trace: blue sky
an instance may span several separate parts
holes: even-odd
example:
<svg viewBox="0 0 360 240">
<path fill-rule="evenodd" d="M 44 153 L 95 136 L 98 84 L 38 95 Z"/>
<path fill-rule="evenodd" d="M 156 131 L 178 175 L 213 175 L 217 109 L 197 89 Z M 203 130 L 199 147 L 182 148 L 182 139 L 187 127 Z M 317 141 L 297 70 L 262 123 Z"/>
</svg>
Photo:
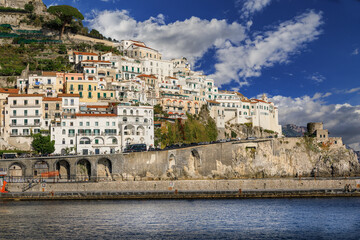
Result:
<svg viewBox="0 0 360 240">
<path fill-rule="evenodd" d="M 78 8 L 86 18 L 84 24 L 90 28 L 95 28 L 105 35 L 119 40 L 131 38 L 144 41 L 151 47 L 158 49 L 168 58 L 184 56 L 191 60 L 195 68 L 211 76 L 222 89 L 237 90 L 250 98 L 266 92 L 279 107 L 281 124 L 290 123 L 304 125 L 310 121 L 323 121 L 326 127 L 335 135 L 344 136 L 345 142 L 360 150 L 360 136 L 355 132 L 360 132 L 359 114 L 360 86 L 358 79 L 360 75 L 360 1 L 356 0 L 229 0 L 223 1 L 213 0 L 171 1 L 159 0 L 155 1 L 147 0 L 126 1 L 122 0 L 43 0 L 46 5 L 67 4 Z"/>
</svg>

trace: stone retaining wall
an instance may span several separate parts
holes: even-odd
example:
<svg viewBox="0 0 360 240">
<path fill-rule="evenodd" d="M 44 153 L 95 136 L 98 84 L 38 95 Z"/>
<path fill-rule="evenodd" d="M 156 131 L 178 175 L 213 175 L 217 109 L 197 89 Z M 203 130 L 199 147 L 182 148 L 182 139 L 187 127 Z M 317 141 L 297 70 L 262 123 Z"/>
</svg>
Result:
<svg viewBox="0 0 360 240">
<path fill-rule="evenodd" d="M 360 179 L 338 179 L 334 180 L 286 179 L 245 179 L 243 180 L 189 180 L 167 181 L 122 181 L 102 182 L 64 183 L 49 183 L 39 184 L 26 191 L 29 192 L 100 192 L 127 191 L 183 191 L 223 191 L 256 190 L 303 190 L 332 189 L 344 189 L 345 185 L 350 184 L 351 189 L 355 189 L 360 188 Z M 16 192 L 21 192 L 24 186 L 29 185 L 26 183 L 8 183 L 8 190 L 13 193 Z"/>
</svg>

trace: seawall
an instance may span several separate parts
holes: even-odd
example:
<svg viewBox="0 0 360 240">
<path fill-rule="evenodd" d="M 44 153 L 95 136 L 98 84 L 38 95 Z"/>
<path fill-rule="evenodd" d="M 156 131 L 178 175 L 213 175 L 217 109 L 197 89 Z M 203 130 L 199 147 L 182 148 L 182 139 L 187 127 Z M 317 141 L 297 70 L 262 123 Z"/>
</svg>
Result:
<svg viewBox="0 0 360 240">
<path fill-rule="evenodd" d="M 106 182 L 60 183 L 44 183 L 36 184 L 25 192 L 21 192 L 26 183 L 13 183 L 9 184 L 9 193 L 1 194 L 0 199 L 5 200 L 44 200 L 57 199 L 61 200 L 70 199 L 144 199 L 182 199 L 205 198 L 255 198 L 278 197 L 334 197 L 339 196 L 343 197 L 347 196 L 360 197 L 360 179 L 322 179 L 318 180 L 312 179 L 244 179 L 242 180 L 189 180 L 167 181 L 126 181 L 122 182 L 118 181 Z"/>
</svg>

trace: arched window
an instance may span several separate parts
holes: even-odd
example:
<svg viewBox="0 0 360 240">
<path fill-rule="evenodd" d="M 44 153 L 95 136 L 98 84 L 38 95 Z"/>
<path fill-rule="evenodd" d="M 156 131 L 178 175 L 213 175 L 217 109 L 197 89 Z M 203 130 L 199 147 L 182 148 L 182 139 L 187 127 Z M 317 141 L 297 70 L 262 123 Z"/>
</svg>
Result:
<svg viewBox="0 0 360 240">
<path fill-rule="evenodd" d="M 147 123 L 148 121 L 148 119 L 146 118 L 144 118 L 144 123 Z"/>
<path fill-rule="evenodd" d="M 123 115 L 126 115 L 127 113 L 125 109 L 123 111 Z"/>
<path fill-rule="evenodd" d="M 130 114 L 133 115 L 133 110 L 130 110 Z"/>
</svg>

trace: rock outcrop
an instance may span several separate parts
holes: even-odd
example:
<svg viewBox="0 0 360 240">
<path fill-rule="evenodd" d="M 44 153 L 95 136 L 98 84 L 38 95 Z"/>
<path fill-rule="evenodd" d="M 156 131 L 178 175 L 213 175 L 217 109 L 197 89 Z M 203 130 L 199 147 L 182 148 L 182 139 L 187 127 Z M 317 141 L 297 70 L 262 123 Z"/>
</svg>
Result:
<svg viewBox="0 0 360 240">
<path fill-rule="evenodd" d="M 331 139 L 327 142 L 321 142 L 314 138 L 286 138 L 282 139 L 274 139 L 273 141 L 259 142 L 257 147 L 238 147 L 233 150 L 232 165 L 224 165 L 221 161 L 217 160 L 217 169 L 213 171 L 213 178 L 260 178 L 283 177 L 336 177 L 355 176 L 360 174 L 360 166 L 357 156 L 353 151 L 348 149 L 341 143 L 341 139 Z"/>
</svg>

